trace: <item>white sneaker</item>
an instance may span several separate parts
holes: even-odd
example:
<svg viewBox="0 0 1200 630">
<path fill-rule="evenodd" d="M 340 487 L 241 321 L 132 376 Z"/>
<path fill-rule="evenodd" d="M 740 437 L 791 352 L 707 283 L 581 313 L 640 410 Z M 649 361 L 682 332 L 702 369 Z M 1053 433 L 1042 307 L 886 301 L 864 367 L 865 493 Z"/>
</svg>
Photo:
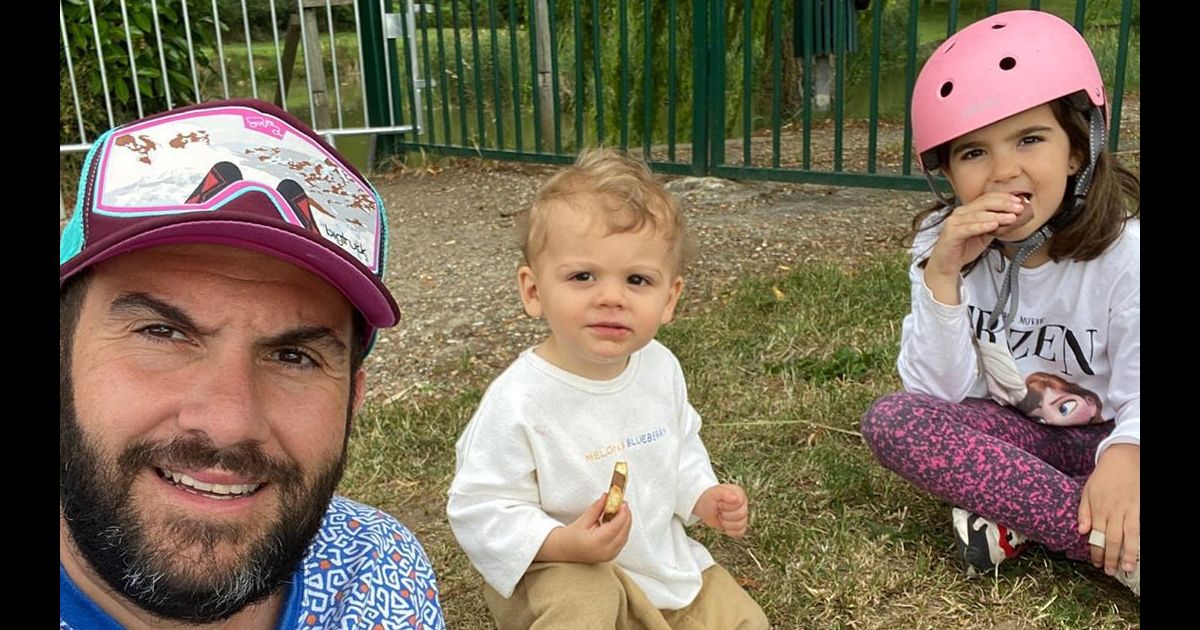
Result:
<svg viewBox="0 0 1200 630">
<path fill-rule="evenodd" d="M 1135 570 L 1128 572 L 1119 569 L 1115 575 L 1117 580 L 1129 588 L 1130 588 L 1134 595 L 1140 599 L 1140 553 L 1134 569 Z"/>
</svg>

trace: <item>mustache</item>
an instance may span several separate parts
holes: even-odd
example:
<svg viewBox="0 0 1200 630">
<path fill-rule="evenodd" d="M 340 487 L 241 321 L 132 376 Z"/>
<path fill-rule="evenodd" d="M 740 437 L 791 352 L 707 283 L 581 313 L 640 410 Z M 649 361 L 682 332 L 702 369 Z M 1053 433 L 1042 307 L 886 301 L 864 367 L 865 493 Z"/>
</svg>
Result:
<svg viewBox="0 0 1200 630">
<path fill-rule="evenodd" d="M 219 468 L 238 475 L 268 482 L 299 482 L 303 474 L 296 464 L 272 457 L 265 453 L 257 442 L 244 442 L 218 449 L 208 437 L 199 435 L 177 437 L 167 442 L 139 441 L 129 446 L 118 459 L 118 464 L 123 471 L 131 472 L 146 467 L 164 468 L 173 470 Z"/>
</svg>

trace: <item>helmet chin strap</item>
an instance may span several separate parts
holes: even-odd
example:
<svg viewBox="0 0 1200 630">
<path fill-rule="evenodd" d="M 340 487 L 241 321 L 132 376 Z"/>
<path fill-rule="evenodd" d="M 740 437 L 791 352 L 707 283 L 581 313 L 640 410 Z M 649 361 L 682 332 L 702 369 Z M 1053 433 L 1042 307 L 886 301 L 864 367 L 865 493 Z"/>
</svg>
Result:
<svg viewBox="0 0 1200 630">
<path fill-rule="evenodd" d="M 1085 205 L 1086 197 L 1090 187 L 1099 155 L 1106 143 L 1106 134 L 1104 112 L 1098 107 L 1092 106 L 1089 112 L 1089 161 L 1085 168 L 1077 175 L 1071 203 L 1047 222 L 1060 231 L 1072 222 Z"/>
<path fill-rule="evenodd" d="M 1019 248 L 1009 263 L 1005 278 L 999 291 L 997 301 L 987 322 L 986 326 L 988 330 L 994 330 L 1001 312 L 1005 310 L 1004 321 L 1004 328 L 1008 327 L 1014 317 L 1019 301 L 1019 270 L 1027 259 L 1048 241 L 1053 234 L 1053 229 L 1046 223 L 1028 237 L 1020 241 L 1005 243 Z"/>
<path fill-rule="evenodd" d="M 1085 204 L 1099 154 L 1105 145 L 1106 137 L 1103 111 L 1093 105 L 1089 112 L 1089 162 L 1076 178 L 1072 199 L 1038 230 L 1022 241 L 1005 243 L 1019 248 L 1011 260 L 995 306 L 987 322 L 987 329 L 994 330 L 1001 312 L 1004 311 L 1004 328 L 1008 328 L 1015 314 L 1019 301 L 1019 271 L 1026 260 L 1050 239 L 1054 232 L 1063 229 L 1076 219 Z M 1003 247 L 994 240 L 992 247 Z"/>
<path fill-rule="evenodd" d="M 932 177 L 931 171 L 922 166 L 922 172 L 929 186 L 931 191 L 938 200 L 947 208 L 953 208 L 958 205 L 956 196 L 950 195 L 946 195 L 939 191 Z"/>
<path fill-rule="evenodd" d="M 1004 243 L 993 241 L 989 247 L 1000 248 L 1007 244 L 1018 248 L 1009 264 L 1006 275 L 998 294 L 998 298 L 986 325 L 988 330 L 995 330 L 1000 314 L 1004 312 L 1003 326 L 1007 329 L 1015 315 L 1019 300 L 1019 271 L 1027 259 L 1048 241 L 1056 231 L 1068 226 L 1078 215 L 1085 203 L 1087 194 L 1091 184 L 1099 154 L 1106 142 L 1106 134 L 1104 113 L 1099 107 L 1091 106 L 1089 113 L 1089 162 L 1076 178 L 1072 199 L 1054 216 L 1031 235 L 1020 241 Z M 944 196 L 937 188 L 929 171 L 921 168 L 933 194 L 948 208 L 959 206 L 957 198 Z"/>
</svg>

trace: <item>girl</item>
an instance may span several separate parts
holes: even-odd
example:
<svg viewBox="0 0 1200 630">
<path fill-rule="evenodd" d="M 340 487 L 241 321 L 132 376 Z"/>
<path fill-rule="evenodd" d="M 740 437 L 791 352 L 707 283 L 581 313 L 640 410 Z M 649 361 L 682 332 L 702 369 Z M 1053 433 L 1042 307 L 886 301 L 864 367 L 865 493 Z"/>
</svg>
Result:
<svg viewBox="0 0 1200 630">
<path fill-rule="evenodd" d="M 860 429 L 870 449 L 883 465 L 951 504 L 956 544 L 970 574 L 990 570 L 1018 553 L 1027 539 L 1104 569 L 1140 595 L 1139 527 L 1140 523 L 1140 218 L 1140 180 L 1105 151 L 1105 94 L 1097 63 L 1083 38 L 1064 20 L 1040 11 L 1010 11 L 985 18 L 947 39 L 931 56 L 914 85 L 912 105 L 915 144 L 924 174 L 940 169 L 956 195 L 913 219 L 912 311 L 904 318 L 898 368 L 905 392 L 879 398 L 865 414 Z M 1014 408 L 1026 392 L 1008 388 L 1034 372 L 1050 372 L 1097 394 L 1103 423 L 1056 427 L 1030 418 Z"/>
</svg>

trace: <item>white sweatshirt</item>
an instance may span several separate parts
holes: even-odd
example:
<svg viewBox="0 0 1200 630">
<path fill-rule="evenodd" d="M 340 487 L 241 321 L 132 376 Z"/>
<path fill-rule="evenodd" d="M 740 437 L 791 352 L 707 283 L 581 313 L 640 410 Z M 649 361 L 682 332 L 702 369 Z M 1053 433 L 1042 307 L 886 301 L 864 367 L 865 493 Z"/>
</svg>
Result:
<svg viewBox="0 0 1200 630">
<path fill-rule="evenodd" d="M 1140 220 L 1128 220 L 1120 237 L 1100 256 L 1092 260 L 1051 262 L 1019 271 L 1019 305 L 1007 333 L 1007 344 L 1023 377 L 1035 372 L 1048 372 L 1096 393 L 1103 404 L 1102 417 L 1117 421 L 1112 434 L 1097 447 L 1096 458 L 1113 443 L 1140 444 Z M 901 347 L 897 363 L 901 380 L 908 391 L 930 394 L 956 403 L 967 397 L 985 397 L 987 393 L 972 337 L 982 342 L 995 341 L 995 332 L 984 329 L 1006 272 L 999 271 L 1000 253 L 992 249 L 960 283 L 960 303 L 953 307 L 937 302 L 924 283 L 923 270 L 916 264 L 929 256 L 942 225 L 920 232 L 913 245 L 910 270 L 912 308 L 903 321 Z"/>
<path fill-rule="evenodd" d="M 450 486 L 447 513 L 455 537 L 483 578 L 504 597 L 510 596 L 551 530 L 571 523 L 609 488 L 614 462 L 627 461 L 628 475 L 625 496 L 633 517 L 628 541 L 615 560 L 659 609 L 680 609 L 690 604 L 702 586 L 701 572 L 715 563 L 706 548 L 686 535 L 684 526 L 698 520 L 691 512 L 701 493 L 718 483 L 705 448 L 699 437 L 700 417 L 687 400 L 686 385 L 677 358 L 655 340 L 631 356 L 625 371 L 608 382 L 589 380 L 556 367 L 528 349 L 488 387 L 477 410 L 456 444 L 456 475 Z"/>
</svg>

